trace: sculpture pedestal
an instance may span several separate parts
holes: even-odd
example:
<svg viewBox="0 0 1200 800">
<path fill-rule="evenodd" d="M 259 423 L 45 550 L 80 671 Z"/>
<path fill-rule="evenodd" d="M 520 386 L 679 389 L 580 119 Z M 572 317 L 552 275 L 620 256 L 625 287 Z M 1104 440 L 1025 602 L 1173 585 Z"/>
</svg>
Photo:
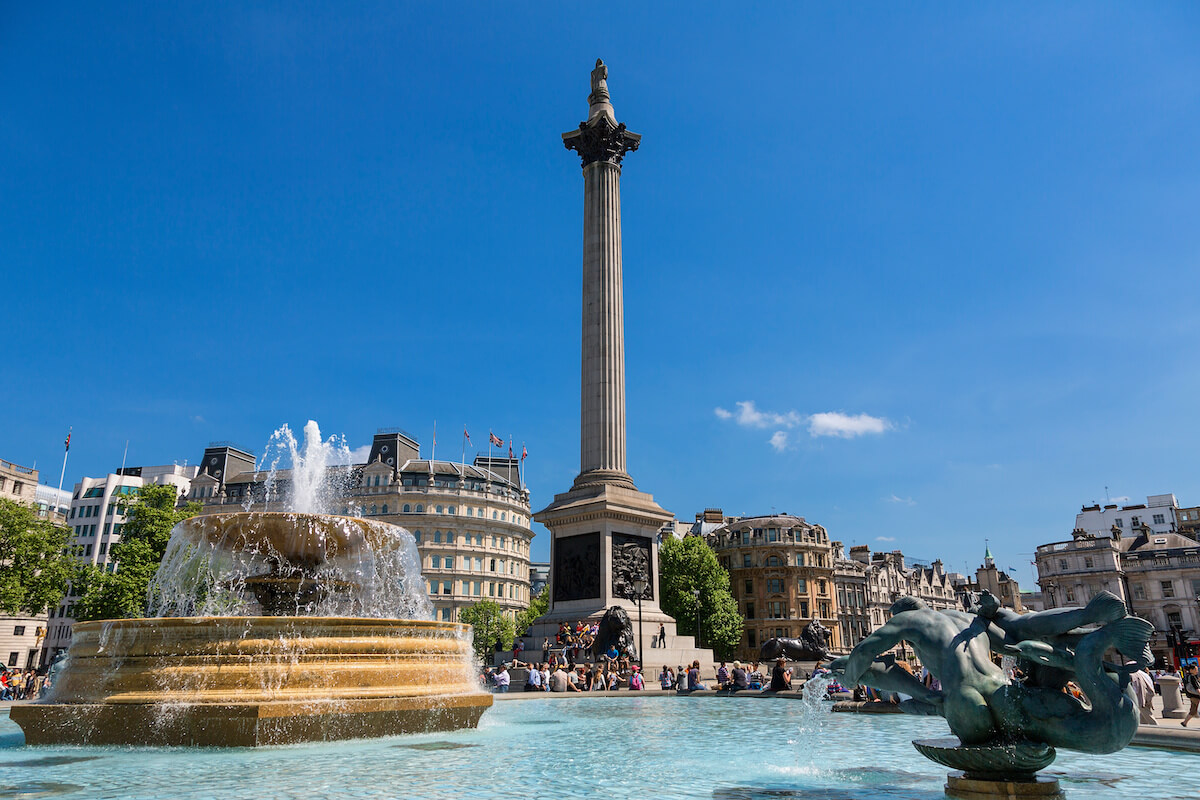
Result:
<svg viewBox="0 0 1200 800">
<path fill-rule="evenodd" d="M 1020 800 L 1024 798 L 1065 798 L 1057 779 L 1045 776 L 1036 776 L 1030 781 L 1015 781 L 989 780 L 969 778 L 961 771 L 949 773 L 945 787 L 946 796 L 963 800 Z"/>
<path fill-rule="evenodd" d="M 1186 715 L 1186 711 L 1183 707 L 1180 689 L 1180 677 L 1169 675 L 1162 675 L 1157 680 L 1163 700 L 1163 706 L 1162 719 L 1181 719 Z"/>
</svg>

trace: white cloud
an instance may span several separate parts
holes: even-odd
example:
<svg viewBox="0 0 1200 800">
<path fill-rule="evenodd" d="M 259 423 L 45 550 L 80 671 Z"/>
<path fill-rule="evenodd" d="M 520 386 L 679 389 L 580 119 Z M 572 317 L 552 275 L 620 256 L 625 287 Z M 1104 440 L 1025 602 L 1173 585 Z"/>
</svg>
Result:
<svg viewBox="0 0 1200 800">
<path fill-rule="evenodd" d="M 338 454 L 335 450 L 333 463 L 340 465 L 351 464 L 349 465 L 360 464 L 365 464 L 370 454 L 372 445 L 368 444 L 349 450 L 349 460 L 347 461 L 337 458 Z"/>
<path fill-rule="evenodd" d="M 781 452 L 786 449 L 788 442 L 788 434 L 784 431 L 776 431 L 770 438 L 769 443 L 777 452 Z"/>
<path fill-rule="evenodd" d="M 886 498 L 887 502 L 902 504 L 915 507 L 916 503 L 911 497 L 904 498 L 900 497 L 893 493 L 890 497 Z"/>
<path fill-rule="evenodd" d="M 1130 497 L 1126 496 L 1117 496 L 1119 497 L 1114 497 L 1109 500 L 1109 504 L 1118 504 L 1127 503 L 1130 501 Z"/>
<path fill-rule="evenodd" d="M 821 412 L 806 416 L 794 410 L 779 412 L 759 409 L 753 400 L 736 402 L 736 412 L 717 406 L 713 412 L 720 420 L 733 420 L 740 426 L 752 428 L 772 428 L 781 429 L 769 442 L 778 449 L 782 449 L 777 442 L 779 433 L 802 426 L 807 424 L 809 435 L 815 438 L 822 437 L 854 438 L 871 434 L 881 434 L 895 427 L 893 423 L 885 418 L 872 416 L 866 413 L 848 414 L 841 412 Z"/>
<path fill-rule="evenodd" d="M 884 536 L 878 536 L 874 539 L 877 541 L 884 542 L 894 542 L 896 539 L 896 537 Z"/>
<path fill-rule="evenodd" d="M 888 420 L 863 413 L 855 415 L 848 415 L 841 412 L 820 412 L 809 417 L 809 432 L 812 437 L 830 436 L 842 438 L 853 438 L 868 434 L 881 434 L 893 427 Z"/>
</svg>

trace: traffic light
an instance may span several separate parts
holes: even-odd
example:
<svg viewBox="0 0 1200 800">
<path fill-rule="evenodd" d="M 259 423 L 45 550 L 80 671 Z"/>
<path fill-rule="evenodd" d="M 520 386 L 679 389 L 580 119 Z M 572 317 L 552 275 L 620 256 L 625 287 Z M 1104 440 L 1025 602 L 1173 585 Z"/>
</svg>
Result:
<svg viewBox="0 0 1200 800">
<path fill-rule="evenodd" d="M 1178 640 L 1174 630 L 1170 628 L 1166 633 L 1167 645 L 1174 650 L 1178 644 Z"/>
</svg>

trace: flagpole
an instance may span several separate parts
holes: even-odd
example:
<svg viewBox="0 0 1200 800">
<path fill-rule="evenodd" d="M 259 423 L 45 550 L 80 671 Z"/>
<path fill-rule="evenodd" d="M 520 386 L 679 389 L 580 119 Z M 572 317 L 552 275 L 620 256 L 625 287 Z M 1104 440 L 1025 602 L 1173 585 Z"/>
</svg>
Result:
<svg viewBox="0 0 1200 800">
<path fill-rule="evenodd" d="M 432 472 L 432 465 L 436 458 L 436 420 L 434 420 L 433 433 L 433 441 L 431 451 L 430 467 Z"/>
<path fill-rule="evenodd" d="M 513 453 L 512 450 L 512 437 L 510 433 L 509 450 L 508 477 L 509 482 L 511 486 Z"/>
<path fill-rule="evenodd" d="M 61 495 L 63 482 L 65 477 L 65 468 L 69 451 L 69 445 L 73 426 L 71 426 L 65 443 L 64 455 L 60 480 L 58 487 L 58 495 L 55 496 L 56 509 L 59 503 Z"/>
</svg>

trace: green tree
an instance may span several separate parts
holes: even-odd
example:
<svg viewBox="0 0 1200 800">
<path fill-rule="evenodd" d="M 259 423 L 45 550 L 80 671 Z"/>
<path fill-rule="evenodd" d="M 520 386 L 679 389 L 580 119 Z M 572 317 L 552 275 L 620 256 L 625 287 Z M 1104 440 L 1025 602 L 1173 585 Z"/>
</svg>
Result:
<svg viewBox="0 0 1200 800">
<path fill-rule="evenodd" d="M 532 598 L 529 607 L 518 614 L 515 628 L 518 633 L 522 635 L 528 630 L 535 620 L 547 613 L 549 600 L 547 587 Z"/>
<path fill-rule="evenodd" d="M 504 614 L 499 605 L 492 600 L 484 600 L 462 609 L 459 614 L 460 622 L 473 625 L 473 648 L 476 656 L 484 665 L 492 663 L 492 655 L 497 644 L 503 649 L 510 648 L 516 635 L 516 626 L 512 618 Z"/>
<path fill-rule="evenodd" d="M 76 619 L 86 620 L 139 617 L 146 613 L 149 585 L 165 552 L 172 528 L 179 522 L 200 513 L 200 503 L 191 502 L 177 508 L 177 492 L 174 486 L 146 485 L 125 500 L 125 521 L 121 533 L 121 540 L 110 550 L 110 561 L 116 562 L 115 571 L 110 573 L 99 567 L 84 568 L 77 591 L 80 597 L 76 605 Z"/>
<path fill-rule="evenodd" d="M 0 499 L 0 611 L 10 615 L 28 614 L 37 615 L 60 600 L 74 574 L 76 561 L 68 551 L 69 531 L 37 516 L 30 507 L 5 499 Z"/>
<path fill-rule="evenodd" d="M 679 632 L 684 635 L 697 631 L 697 612 L 699 617 L 703 642 L 711 647 L 718 658 L 731 658 L 742 638 L 743 620 L 731 591 L 728 572 L 721 566 L 714 552 L 701 537 L 686 537 L 680 540 L 669 536 L 660 544 L 659 555 L 661 602 L 662 609 L 677 620 Z M 700 591 L 698 601 L 694 593 L 695 589 Z"/>
</svg>

